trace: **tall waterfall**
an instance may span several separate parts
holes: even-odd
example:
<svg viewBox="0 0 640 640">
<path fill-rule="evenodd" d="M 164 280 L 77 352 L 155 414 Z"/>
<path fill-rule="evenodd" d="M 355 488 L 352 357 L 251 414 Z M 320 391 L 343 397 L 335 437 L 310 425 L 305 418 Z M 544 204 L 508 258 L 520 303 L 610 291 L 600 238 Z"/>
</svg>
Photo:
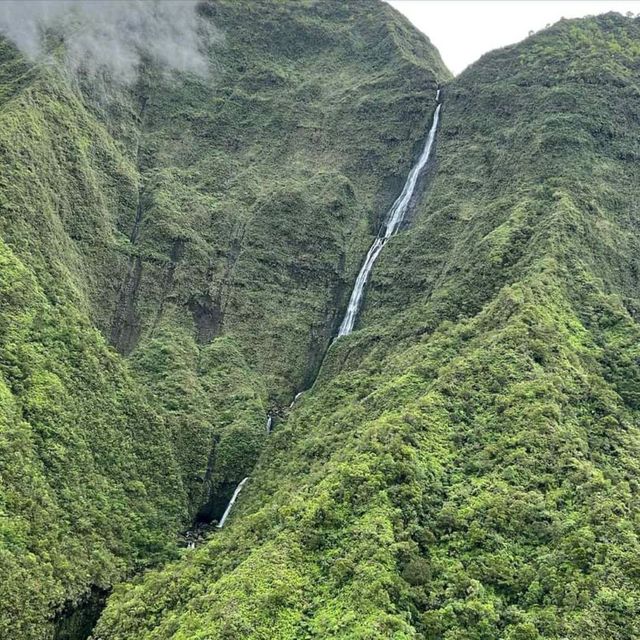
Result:
<svg viewBox="0 0 640 640">
<path fill-rule="evenodd" d="M 339 328 L 338 337 L 351 334 L 361 306 L 365 285 L 375 262 L 389 238 L 396 234 L 405 217 L 419 177 L 429 158 L 437 128 L 441 106 L 439 102 L 434 113 L 433 122 L 422 152 L 417 162 L 411 169 L 401 193 L 388 212 L 385 223 L 369 250 L 356 280 L 349 302 L 345 316 Z M 435 96 L 438 103 L 440 91 Z"/>
<path fill-rule="evenodd" d="M 248 477 L 245 477 L 238 485 L 235 490 L 216 528 L 222 528 L 238 496 L 244 485 L 249 479 Z"/>
</svg>

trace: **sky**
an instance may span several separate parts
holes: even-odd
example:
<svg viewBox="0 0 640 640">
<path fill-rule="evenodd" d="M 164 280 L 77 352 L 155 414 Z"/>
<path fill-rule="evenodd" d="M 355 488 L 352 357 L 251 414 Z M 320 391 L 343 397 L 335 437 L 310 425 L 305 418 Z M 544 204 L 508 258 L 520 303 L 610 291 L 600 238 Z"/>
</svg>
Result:
<svg viewBox="0 0 640 640">
<path fill-rule="evenodd" d="M 536 31 L 563 18 L 572 18 L 598 14 L 611 11 L 640 13 L 640 0 L 386 0 L 402 13 L 420 30 L 427 35 L 439 51 L 447 67 L 456 75 L 486 52 L 517 42 L 527 37 L 530 30 Z"/>
</svg>

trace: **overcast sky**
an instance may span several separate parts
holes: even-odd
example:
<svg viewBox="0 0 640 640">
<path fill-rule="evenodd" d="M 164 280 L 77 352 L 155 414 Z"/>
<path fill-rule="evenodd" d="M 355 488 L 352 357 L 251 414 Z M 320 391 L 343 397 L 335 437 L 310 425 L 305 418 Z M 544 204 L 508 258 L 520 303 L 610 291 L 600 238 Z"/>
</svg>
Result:
<svg viewBox="0 0 640 640">
<path fill-rule="evenodd" d="M 439 50 L 444 62 L 454 74 L 458 74 L 467 66 L 476 60 L 484 53 L 519 41 L 526 37 L 530 30 L 539 30 L 563 17 L 570 18 L 603 13 L 611 11 L 640 13 L 640 0 L 463 0 L 388 0 L 390 4 L 400 11 L 419 29 L 425 33 Z"/>
</svg>

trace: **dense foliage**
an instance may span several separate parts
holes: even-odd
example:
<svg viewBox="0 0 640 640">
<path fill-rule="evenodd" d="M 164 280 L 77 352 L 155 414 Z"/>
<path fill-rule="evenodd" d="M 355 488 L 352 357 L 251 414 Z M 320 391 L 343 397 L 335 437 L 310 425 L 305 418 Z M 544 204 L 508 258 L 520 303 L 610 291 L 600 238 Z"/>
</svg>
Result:
<svg viewBox="0 0 640 640">
<path fill-rule="evenodd" d="M 94 632 L 95 640 L 296 639 L 310 638 L 487 640 L 594 639 L 632 640 L 640 636 L 640 300 L 639 179 L 640 23 L 615 14 L 559 23 L 519 44 L 487 55 L 446 87 L 436 157 L 409 228 L 389 242 L 375 268 L 358 332 L 331 346 L 313 388 L 288 412 L 291 395 L 313 382 L 370 237 L 400 186 L 432 116 L 435 87 L 449 76 L 430 44 L 384 3 L 261 2 L 218 0 L 198 9 L 224 35 L 211 46 L 211 77 L 170 76 L 148 64 L 133 87 L 106 87 L 63 73 L 55 64 L 29 65 L 7 42 L 0 45 L 0 638 L 50 638 L 52 618 L 88 596 L 92 602 L 133 571 L 165 563 L 117 586 Z M 177 550 L 176 535 L 196 515 L 216 519 L 235 484 L 252 474 L 227 525 L 195 550 Z M 70 616 L 57 628 L 62 639 L 93 622 Z M 269 438 L 264 428 L 268 410 L 278 418 Z"/>
<path fill-rule="evenodd" d="M 265 423 L 269 408 L 276 414 L 314 376 L 363 251 L 417 151 L 433 109 L 436 85 L 449 76 L 434 49 L 387 5 L 367 1 L 344 7 L 342 2 L 262 3 L 223 0 L 200 5 L 200 19 L 212 22 L 222 35 L 210 46 L 210 77 L 166 74 L 151 65 L 142 68 L 136 85 L 107 84 L 69 75 L 54 63 L 64 44 L 53 40 L 52 58 L 44 64 L 28 64 L 10 43 L 0 43 L 0 638 L 50 638 L 52 618 L 92 594 L 92 599 L 131 572 L 176 556 L 178 536 L 200 509 L 205 518 L 217 518 L 236 482 L 250 472 L 266 440 Z"/>
<path fill-rule="evenodd" d="M 375 270 L 360 331 L 332 346 L 315 384 L 272 435 L 229 525 L 196 551 L 115 590 L 93 636 L 98 640 L 367 638 L 474 640 L 599 639 L 632 640 L 640 636 L 640 397 L 640 370 L 638 197 L 640 26 L 638 21 L 610 13 L 604 17 L 562 22 L 518 45 L 489 54 L 447 86 L 434 175 L 411 228 L 390 242 Z"/>
</svg>

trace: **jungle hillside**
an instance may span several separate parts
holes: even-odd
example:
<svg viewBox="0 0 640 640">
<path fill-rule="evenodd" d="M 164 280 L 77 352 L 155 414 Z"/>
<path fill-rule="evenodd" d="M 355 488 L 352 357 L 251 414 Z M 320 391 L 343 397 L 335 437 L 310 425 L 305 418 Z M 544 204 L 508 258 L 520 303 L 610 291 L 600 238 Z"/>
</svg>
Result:
<svg viewBox="0 0 640 640">
<path fill-rule="evenodd" d="M 0 13 L 0 639 L 28 640 L 638 640 L 640 634 L 640 18 L 613 13 L 559 22 L 514 45 L 488 53 L 454 79 L 429 39 L 393 8 L 380 0 L 220 0 L 128 3 L 8 3 Z M 337 336 L 358 284 L 362 284 L 353 331 Z M 393 211 L 403 214 L 389 234 Z"/>
</svg>

